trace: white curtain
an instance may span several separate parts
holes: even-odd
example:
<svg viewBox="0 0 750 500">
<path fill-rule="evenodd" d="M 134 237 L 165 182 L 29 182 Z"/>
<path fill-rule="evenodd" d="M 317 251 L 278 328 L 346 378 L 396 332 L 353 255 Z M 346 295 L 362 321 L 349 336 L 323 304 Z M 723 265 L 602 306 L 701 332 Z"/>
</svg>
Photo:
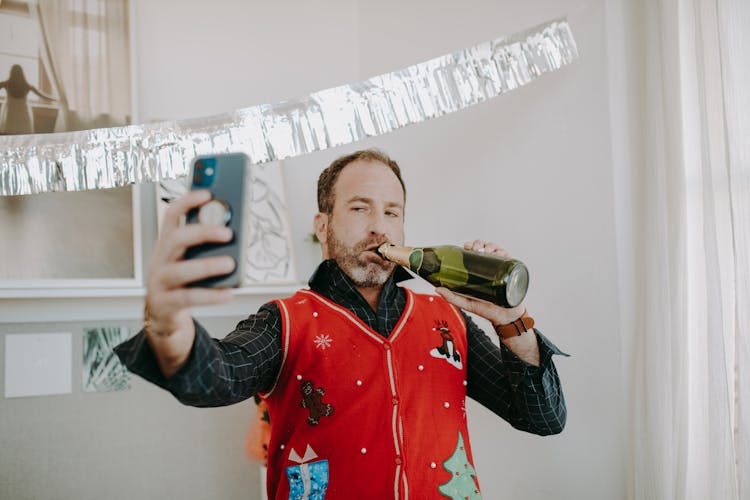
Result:
<svg viewBox="0 0 750 500">
<path fill-rule="evenodd" d="M 39 0 L 30 4 L 30 12 L 38 22 L 43 40 L 42 58 L 51 75 L 59 95 L 62 109 L 55 127 L 55 131 L 66 131 L 128 124 L 131 112 L 128 4 L 126 0 Z"/>
<path fill-rule="evenodd" d="M 633 496 L 638 499 L 669 500 L 675 499 L 716 500 L 750 499 L 750 211 L 750 0 L 642 0 L 644 79 L 643 139 L 645 147 L 642 168 L 644 210 L 643 239 L 640 251 L 642 287 L 639 291 L 633 363 L 633 408 L 630 416 L 633 445 Z"/>
</svg>

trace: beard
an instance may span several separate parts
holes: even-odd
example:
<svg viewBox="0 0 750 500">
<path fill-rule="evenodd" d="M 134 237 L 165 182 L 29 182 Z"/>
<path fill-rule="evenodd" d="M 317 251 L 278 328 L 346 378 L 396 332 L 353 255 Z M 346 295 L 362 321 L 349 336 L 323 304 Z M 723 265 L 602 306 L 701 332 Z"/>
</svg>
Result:
<svg viewBox="0 0 750 500">
<path fill-rule="evenodd" d="M 367 288 L 382 286 L 389 278 L 396 264 L 381 258 L 373 260 L 372 256 L 362 253 L 367 249 L 385 243 L 387 239 L 369 238 L 360 241 L 350 247 L 335 237 L 330 223 L 327 229 L 327 243 L 328 257 L 334 259 L 340 267 L 356 286 Z"/>
</svg>

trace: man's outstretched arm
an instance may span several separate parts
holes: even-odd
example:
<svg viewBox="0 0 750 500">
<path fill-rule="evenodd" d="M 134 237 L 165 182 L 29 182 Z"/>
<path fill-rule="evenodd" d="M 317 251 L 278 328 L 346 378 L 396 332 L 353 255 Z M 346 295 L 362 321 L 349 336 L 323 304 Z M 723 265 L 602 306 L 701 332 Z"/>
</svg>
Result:
<svg viewBox="0 0 750 500">
<path fill-rule="evenodd" d="M 275 303 L 267 303 L 258 312 L 239 323 L 233 331 L 221 340 L 213 339 L 199 323 L 195 322 L 195 340 L 191 351 L 179 370 L 168 378 L 162 373 L 154 352 L 146 337 L 148 333 L 141 331 L 138 335 L 117 347 L 115 351 L 128 369 L 170 392 L 184 404 L 201 407 L 223 406 L 238 402 L 270 389 L 277 377 L 281 361 L 281 326 L 279 309 Z"/>
</svg>

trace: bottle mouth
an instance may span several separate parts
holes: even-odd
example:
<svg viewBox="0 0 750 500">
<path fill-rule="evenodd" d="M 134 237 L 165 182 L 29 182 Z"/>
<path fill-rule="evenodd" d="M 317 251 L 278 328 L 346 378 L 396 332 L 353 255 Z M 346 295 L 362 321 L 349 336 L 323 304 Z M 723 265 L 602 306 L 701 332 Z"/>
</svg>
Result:
<svg viewBox="0 0 750 500">
<path fill-rule="evenodd" d="M 396 245 L 393 244 L 388 242 L 386 242 L 381 245 L 375 249 L 375 252 L 380 256 L 385 259 L 388 259 L 388 249 Z"/>
</svg>

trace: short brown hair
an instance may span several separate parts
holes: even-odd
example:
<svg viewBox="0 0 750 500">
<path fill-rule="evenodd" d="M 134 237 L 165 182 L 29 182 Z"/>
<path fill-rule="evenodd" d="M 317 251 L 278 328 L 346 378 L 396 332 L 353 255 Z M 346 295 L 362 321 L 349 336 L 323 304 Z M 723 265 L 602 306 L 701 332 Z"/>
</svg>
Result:
<svg viewBox="0 0 750 500">
<path fill-rule="evenodd" d="M 399 165 L 386 154 L 380 150 L 374 149 L 367 149 L 358 151 L 334 160 L 319 176 L 317 189 L 318 207 L 319 212 L 329 214 L 332 212 L 334 204 L 334 186 L 341 171 L 349 164 L 357 160 L 377 161 L 389 167 L 396 176 L 402 187 L 405 200 L 406 194 L 406 189 L 400 171 Z"/>
</svg>

